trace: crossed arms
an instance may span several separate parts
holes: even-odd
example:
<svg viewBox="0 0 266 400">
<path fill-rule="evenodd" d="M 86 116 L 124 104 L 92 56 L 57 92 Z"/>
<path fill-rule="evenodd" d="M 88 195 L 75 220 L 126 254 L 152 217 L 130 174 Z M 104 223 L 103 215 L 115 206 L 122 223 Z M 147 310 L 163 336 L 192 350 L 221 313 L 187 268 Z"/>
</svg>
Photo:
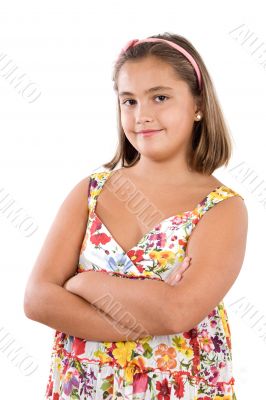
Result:
<svg viewBox="0 0 266 400">
<path fill-rule="evenodd" d="M 115 277 L 103 272 L 89 271 L 79 274 L 69 279 L 64 286 L 69 291 L 81 297 L 101 310 L 115 321 L 132 331 L 148 335 L 159 335 L 183 332 L 192 328 L 208 315 L 223 298 L 235 281 L 240 271 L 243 261 L 245 252 L 248 220 L 246 208 L 242 199 L 236 196 L 224 200 L 207 212 L 193 231 L 187 246 L 187 254 L 192 258 L 192 262 L 179 283 L 175 286 L 171 286 L 163 282 L 150 279 L 132 279 Z"/>
</svg>

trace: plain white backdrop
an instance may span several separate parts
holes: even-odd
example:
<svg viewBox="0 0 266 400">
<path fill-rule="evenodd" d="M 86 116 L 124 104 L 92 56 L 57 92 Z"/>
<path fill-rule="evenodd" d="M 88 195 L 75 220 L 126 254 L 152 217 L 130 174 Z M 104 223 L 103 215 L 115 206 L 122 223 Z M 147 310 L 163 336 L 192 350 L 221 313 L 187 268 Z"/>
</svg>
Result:
<svg viewBox="0 0 266 400">
<path fill-rule="evenodd" d="M 266 70 L 266 29 L 262 1 L 235 2 L 191 1 L 120 1 L 76 2 L 47 0 L 46 2 L 26 1 L 0 2 L 0 102 L 1 128 L 0 157 L 0 233 L 1 237 L 0 316 L 0 398 L 36 400 L 44 397 L 49 372 L 51 347 L 55 331 L 49 327 L 26 318 L 23 309 L 24 290 L 27 280 L 46 235 L 61 204 L 71 189 L 81 180 L 113 156 L 117 143 L 115 96 L 113 91 L 112 68 L 117 55 L 128 40 L 165 32 L 180 34 L 192 42 L 203 58 L 213 81 L 234 142 L 234 152 L 229 166 L 215 171 L 214 175 L 244 197 L 249 213 L 249 232 L 245 259 L 239 277 L 224 299 L 228 314 L 232 337 L 233 362 L 237 399 L 263 399 L 266 343 L 265 261 L 262 256 L 265 242 L 266 209 L 265 118 Z M 11 209 L 20 209 L 28 219 L 19 229 L 7 212 L 8 201 Z M 23 90 L 12 77 L 23 75 Z M 20 355 L 15 359 L 15 348 Z"/>
</svg>

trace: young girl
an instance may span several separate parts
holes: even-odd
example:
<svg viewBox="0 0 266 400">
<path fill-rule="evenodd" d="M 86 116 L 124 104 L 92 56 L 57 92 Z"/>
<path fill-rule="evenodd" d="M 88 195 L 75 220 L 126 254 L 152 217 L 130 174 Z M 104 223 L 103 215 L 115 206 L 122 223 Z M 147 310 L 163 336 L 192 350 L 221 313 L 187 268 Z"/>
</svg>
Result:
<svg viewBox="0 0 266 400">
<path fill-rule="evenodd" d="M 28 317 L 55 329 L 50 371 L 45 399 L 138 399 L 235 400 L 230 328 L 223 300 L 239 274 L 245 254 L 248 219 L 243 197 L 211 175 L 217 168 L 228 164 L 231 154 L 231 141 L 213 85 L 202 58 L 190 42 L 181 36 L 166 33 L 141 40 L 132 40 L 124 47 L 115 64 L 113 81 L 117 96 L 119 139 L 117 152 L 111 161 L 76 185 L 61 206 L 36 262 L 25 291 L 25 312 Z"/>
</svg>

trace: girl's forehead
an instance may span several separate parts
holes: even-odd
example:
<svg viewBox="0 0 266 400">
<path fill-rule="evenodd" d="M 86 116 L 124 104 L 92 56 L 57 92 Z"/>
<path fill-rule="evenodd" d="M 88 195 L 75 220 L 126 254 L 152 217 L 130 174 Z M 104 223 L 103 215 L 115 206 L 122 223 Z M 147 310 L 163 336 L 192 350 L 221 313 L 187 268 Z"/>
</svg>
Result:
<svg viewBox="0 0 266 400">
<path fill-rule="evenodd" d="M 178 92 L 183 94 L 188 91 L 187 83 L 183 80 L 176 78 L 172 79 L 168 79 L 165 75 L 161 77 L 149 75 L 147 79 L 145 79 L 145 76 L 141 76 L 127 79 L 126 77 L 118 82 L 118 96 L 129 96 L 133 95 L 142 94 L 148 96 L 156 92 L 162 92 L 169 95 Z"/>
<path fill-rule="evenodd" d="M 127 61 L 121 68 L 118 75 L 117 84 L 120 90 L 120 91 L 129 90 L 129 86 L 133 86 L 137 85 L 140 86 L 145 85 L 148 89 L 154 86 L 167 87 L 172 89 L 178 85 L 181 80 L 176 71 L 170 66 L 165 63 L 157 63 L 153 61 L 140 60 L 140 61 L 129 62 Z"/>
<path fill-rule="evenodd" d="M 129 60 L 124 63 L 120 69 L 119 74 L 119 76 L 124 73 L 125 74 L 133 73 L 133 72 L 137 73 L 138 72 L 142 73 L 145 72 L 150 73 L 150 72 L 154 73 L 159 74 L 163 71 L 163 73 L 169 72 L 168 73 L 170 74 L 174 72 L 172 66 L 163 61 L 158 58 L 154 57 L 145 57 L 145 58 L 138 60 Z"/>
</svg>

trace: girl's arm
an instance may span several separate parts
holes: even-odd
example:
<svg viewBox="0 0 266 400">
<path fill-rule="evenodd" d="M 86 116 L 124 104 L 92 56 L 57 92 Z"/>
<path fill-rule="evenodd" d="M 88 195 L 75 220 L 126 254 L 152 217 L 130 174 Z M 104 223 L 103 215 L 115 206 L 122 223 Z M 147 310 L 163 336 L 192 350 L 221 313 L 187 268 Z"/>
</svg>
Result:
<svg viewBox="0 0 266 400">
<path fill-rule="evenodd" d="M 169 333 L 166 327 L 170 322 L 164 319 L 167 318 L 167 295 L 171 286 L 167 283 L 150 279 L 146 279 L 142 280 L 116 277 L 102 271 L 88 271 L 76 275 L 68 280 L 64 285 L 67 290 L 82 297 L 89 302 L 102 310 L 112 318 L 130 329 L 145 330 L 148 335 L 161 335 Z M 186 256 L 181 266 L 176 267 L 166 281 L 176 285 L 181 278 L 182 274 L 189 265 L 189 257 Z M 156 320 L 153 316 L 156 315 Z"/>
<path fill-rule="evenodd" d="M 35 289 L 31 292 L 31 296 L 29 300 L 33 301 L 35 305 L 27 306 L 25 312 L 28 318 L 46 325 L 56 330 L 84 339 L 92 341 L 122 341 L 135 340 L 147 336 L 147 332 L 139 327 L 137 332 L 132 329 L 126 328 L 90 304 L 80 297 L 69 292 L 65 289 L 53 283 L 41 283 L 36 282 Z M 165 334 L 166 332 L 162 329 L 157 329 L 157 334 Z"/>
</svg>

